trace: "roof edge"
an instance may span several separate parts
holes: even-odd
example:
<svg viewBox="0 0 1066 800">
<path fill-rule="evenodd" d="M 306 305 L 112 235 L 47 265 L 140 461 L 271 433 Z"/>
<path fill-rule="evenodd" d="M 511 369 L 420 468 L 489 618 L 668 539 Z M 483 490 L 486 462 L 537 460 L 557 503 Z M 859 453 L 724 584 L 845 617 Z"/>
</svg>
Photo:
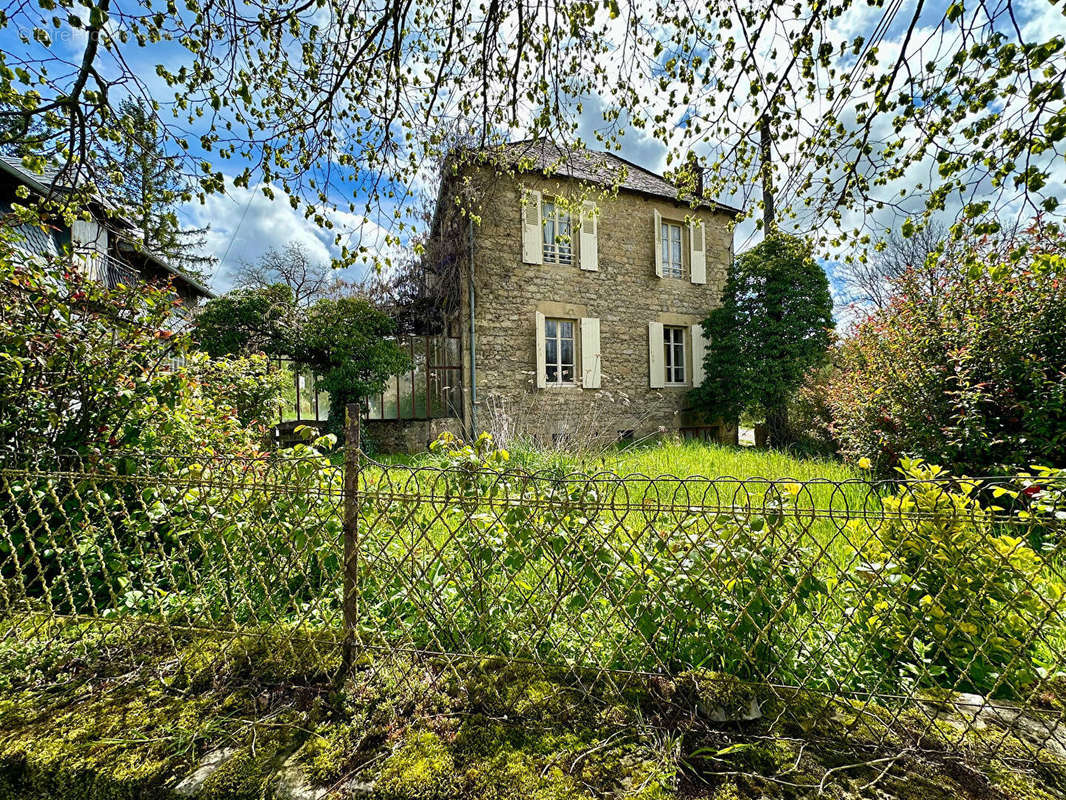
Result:
<svg viewBox="0 0 1066 800">
<path fill-rule="evenodd" d="M 39 195 L 46 197 L 55 191 L 71 194 L 72 188 L 58 183 L 48 184 L 43 183 L 40 176 L 12 163 L 7 158 L 0 158 L 0 170 L 26 185 Z M 160 256 L 150 251 L 133 247 L 136 251 L 152 261 L 165 271 L 180 279 L 209 299 L 217 297 L 213 291 L 178 268 L 173 266 Z M 108 213 L 108 221 L 117 220 L 128 228 L 132 227 L 130 222 L 117 213 Z M 94 191 L 96 202 L 106 209 Z M 127 237 L 123 237 L 123 241 L 129 241 Z"/>
<path fill-rule="evenodd" d="M 662 175 L 619 155 L 613 153 L 581 147 L 585 153 L 603 156 L 621 161 L 627 167 L 638 170 L 660 180 L 669 185 L 674 185 Z M 618 185 L 615 190 L 643 196 L 669 200 L 680 205 L 693 206 L 690 202 L 679 196 L 642 189 L 635 187 Z M 556 177 L 603 186 L 609 186 L 605 182 L 583 178 L 558 172 L 548 172 L 538 166 L 515 171 L 524 174 L 537 174 L 546 177 Z M 695 207 L 704 207 L 730 214 L 735 218 L 745 211 L 741 208 L 735 207 L 717 200 L 700 200 Z M 502 144 L 497 147 L 502 149 L 535 143 L 536 139 L 524 139 Z M 484 149 L 478 154 L 485 154 Z"/>
</svg>

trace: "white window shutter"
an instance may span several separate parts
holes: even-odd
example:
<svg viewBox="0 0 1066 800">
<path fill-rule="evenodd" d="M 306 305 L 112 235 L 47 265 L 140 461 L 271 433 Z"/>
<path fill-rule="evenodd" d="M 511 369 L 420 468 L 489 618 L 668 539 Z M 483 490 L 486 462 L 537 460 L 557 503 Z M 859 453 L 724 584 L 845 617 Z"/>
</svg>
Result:
<svg viewBox="0 0 1066 800">
<path fill-rule="evenodd" d="M 524 263 L 535 264 L 543 264 L 543 232 L 541 218 L 542 193 L 534 190 L 525 190 L 522 196 L 522 259 Z"/>
<path fill-rule="evenodd" d="M 698 324 L 690 326 L 690 335 L 692 355 L 692 386 L 697 387 L 703 383 L 705 377 L 704 360 L 706 355 L 707 341 L 704 336 L 704 332 L 702 324 Z"/>
<path fill-rule="evenodd" d="M 535 335 L 536 361 L 536 387 L 542 389 L 546 387 L 545 320 L 545 315 L 540 312 L 536 312 L 535 317 L 536 330 Z"/>
<path fill-rule="evenodd" d="M 106 254 L 107 249 L 106 230 L 102 228 L 96 220 L 89 220 L 75 219 L 71 225 L 71 243 L 73 251 L 88 277 L 96 280 L 99 269 L 98 258 L 100 254 Z"/>
<path fill-rule="evenodd" d="M 654 229 L 653 242 L 655 273 L 659 278 L 663 278 L 662 239 L 662 218 L 660 213 L 654 209 L 653 214 Z"/>
<path fill-rule="evenodd" d="M 597 389 L 601 387 L 600 322 L 598 318 L 581 318 L 580 322 L 581 340 L 582 386 L 587 389 Z"/>
<path fill-rule="evenodd" d="M 691 283 L 696 284 L 706 284 L 706 248 L 705 239 L 706 233 L 704 221 L 692 219 L 689 225 L 690 255 L 690 263 Z"/>
<path fill-rule="evenodd" d="M 659 322 L 649 322 L 649 384 L 651 388 L 663 388 L 665 384 L 665 364 L 664 333 L 663 324 Z"/>
<path fill-rule="evenodd" d="M 594 201 L 584 201 L 582 208 L 579 244 L 580 269 L 594 271 L 598 270 L 598 221 L 596 212 L 597 208 Z"/>
<path fill-rule="evenodd" d="M 74 219 L 71 225 L 71 240 L 74 247 L 79 248 L 96 248 L 99 231 L 99 224 L 94 220 Z"/>
</svg>

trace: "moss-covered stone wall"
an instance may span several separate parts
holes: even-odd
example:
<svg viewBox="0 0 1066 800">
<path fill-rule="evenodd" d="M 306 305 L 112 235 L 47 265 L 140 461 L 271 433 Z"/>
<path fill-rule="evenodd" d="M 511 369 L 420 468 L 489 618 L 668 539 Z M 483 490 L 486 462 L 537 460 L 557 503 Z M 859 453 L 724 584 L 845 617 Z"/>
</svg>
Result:
<svg viewBox="0 0 1066 800">
<path fill-rule="evenodd" d="M 162 631 L 52 623 L 38 626 L 40 637 L 0 635 L 0 799 L 125 800 L 135 798 L 378 798 L 382 800 L 543 800 L 625 798 L 636 800 L 775 798 L 890 798 L 932 800 L 963 798 L 1056 798 L 1066 795 L 1066 763 L 1049 751 L 1034 760 L 1032 742 L 989 721 L 981 730 L 964 731 L 948 697 L 907 710 L 890 729 L 895 712 L 872 704 L 834 704 L 797 692 L 761 692 L 719 675 L 703 674 L 644 684 L 580 686 L 561 674 L 498 663 L 444 664 L 410 658 L 381 661 L 365 655 L 345 681 L 337 680 L 338 656 L 328 637 L 293 637 L 292 632 L 258 631 L 234 637 L 174 636 Z"/>
</svg>

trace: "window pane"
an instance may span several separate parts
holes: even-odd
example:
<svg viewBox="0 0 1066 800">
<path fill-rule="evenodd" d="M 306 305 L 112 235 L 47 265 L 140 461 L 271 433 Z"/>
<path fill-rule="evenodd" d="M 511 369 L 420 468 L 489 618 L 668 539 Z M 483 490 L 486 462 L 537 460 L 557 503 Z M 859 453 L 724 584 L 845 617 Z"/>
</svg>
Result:
<svg viewBox="0 0 1066 800">
<path fill-rule="evenodd" d="M 546 379 L 548 383 L 556 383 L 557 381 L 558 369 L 557 365 L 553 364 L 548 364 L 546 370 Z"/>
<path fill-rule="evenodd" d="M 447 360 L 450 366 L 455 366 L 461 364 L 461 339 L 457 337 L 446 339 L 446 348 Z"/>
<path fill-rule="evenodd" d="M 557 353 L 558 340 L 554 338 L 548 338 L 546 341 L 546 348 L 545 359 L 547 364 L 555 364 L 558 362 Z"/>
<path fill-rule="evenodd" d="M 453 416 L 461 415 L 462 411 L 462 378 L 461 371 L 457 369 L 455 370 L 448 370 L 446 376 L 446 394 L 449 412 L 448 413 Z"/>
<path fill-rule="evenodd" d="M 572 365 L 567 366 L 563 366 L 562 371 L 562 377 L 561 381 L 564 383 L 574 383 L 574 369 Z"/>
<path fill-rule="evenodd" d="M 398 414 L 400 419 L 409 419 L 413 417 L 413 388 L 411 372 L 407 370 L 399 376 L 399 405 Z"/>
<path fill-rule="evenodd" d="M 368 399 L 368 419 L 381 419 L 381 395 L 379 394 L 373 396 Z"/>
<path fill-rule="evenodd" d="M 325 421 L 328 419 L 330 407 L 329 400 L 329 394 L 324 391 L 319 391 L 318 397 L 319 399 L 319 405 L 318 409 L 319 421 Z M 380 396 L 375 396 L 374 401 L 375 405 L 380 403 Z"/>
<path fill-rule="evenodd" d="M 415 418 L 428 417 L 427 402 L 426 356 L 424 339 L 418 337 L 414 340 L 414 359 L 412 398 L 413 407 L 411 412 Z"/>
<path fill-rule="evenodd" d="M 557 321 L 548 318 L 545 322 L 545 327 L 546 337 L 550 339 L 557 337 Z"/>
<path fill-rule="evenodd" d="M 459 384 L 460 376 L 458 370 L 445 370 L 441 369 L 433 372 L 431 376 L 432 384 L 432 413 L 433 417 L 455 416 L 460 404 L 459 397 Z"/>
<path fill-rule="evenodd" d="M 556 233 L 554 204 L 549 202 L 542 204 L 542 217 L 543 247 L 545 259 L 554 260 Z"/>
<path fill-rule="evenodd" d="M 560 336 L 562 337 L 572 339 L 574 334 L 573 330 L 574 324 L 570 321 L 559 321 Z"/>
<path fill-rule="evenodd" d="M 382 416 L 385 419 L 395 419 L 398 417 L 397 396 L 397 376 L 391 376 L 386 384 L 384 395 L 384 406 Z"/>
<path fill-rule="evenodd" d="M 684 329 L 677 327 L 665 327 L 664 332 L 664 340 L 666 375 L 667 382 L 676 384 L 685 382 L 685 349 Z"/>
<path fill-rule="evenodd" d="M 559 262 L 564 263 L 570 263 L 571 259 L 572 245 L 570 238 L 571 229 L 570 222 L 570 216 L 568 212 L 560 212 L 558 215 L 558 229 L 560 240 L 558 243 L 559 255 Z"/>
<path fill-rule="evenodd" d="M 573 339 L 561 339 L 561 363 L 565 365 L 574 363 L 573 343 Z"/>
</svg>

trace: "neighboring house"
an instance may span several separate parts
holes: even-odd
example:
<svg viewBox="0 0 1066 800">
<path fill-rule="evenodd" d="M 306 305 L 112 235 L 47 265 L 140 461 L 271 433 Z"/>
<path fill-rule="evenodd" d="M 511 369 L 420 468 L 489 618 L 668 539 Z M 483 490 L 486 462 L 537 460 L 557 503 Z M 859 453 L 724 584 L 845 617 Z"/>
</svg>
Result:
<svg viewBox="0 0 1066 800">
<path fill-rule="evenodd" d="M 117 208 L 105 198 L 95 197 L 88 205 L 89 219 L 75 220 L 69 227 L 60 219 L 48 220 L 44 226 L 19 225 L 16 230 L 19 235 L 18 247 L 33 254 L 53 257 L 70 253 L 91 277 L 111 287 L 139 280 L 170 280 L 185 309 L 195 306 L 201 299 L 213 297 L 213 293 L 201 283 L 140 246 L 134 226 L 120 214 Z M 0 157 L 0 214 L 7 215 L 15 203 L 24 205 L 28 202 L 18 196 L 18 187 L 25 187 L 34 195 L 48 197 L 64 191 L 62 178 L 54 171 L 39 176 L 25 169 L 17 160 Z"/>
<path fill-rule="evenodd" d="M 523 142 L 507 145 L 499 158 L 514 167 L 509 177 L 487 167 L 470 167 L 444 180 L 429 242 L 456 282 L 456 310 L 448 321 L 447 332 L 461 339 L 461 421 L 467 433 L 483 430 L 524 433 L 546 441 L 602 435 L 627 439 L 663 430 L 735 442 L 735 424 L 700 417 L 689 408 L 689 390 L 702 381 L 705 344 L 700 324 L 719 303 L 733 252 L 732 223 L 740 210 L 716 203 L 690 207 L 666 179 L 615 155 L 586 151 L 565 151 L 547 143 Z M 466 224 L 455 210 L 458 191 L 479 206 L 478 223 Z"/>
</svg>

